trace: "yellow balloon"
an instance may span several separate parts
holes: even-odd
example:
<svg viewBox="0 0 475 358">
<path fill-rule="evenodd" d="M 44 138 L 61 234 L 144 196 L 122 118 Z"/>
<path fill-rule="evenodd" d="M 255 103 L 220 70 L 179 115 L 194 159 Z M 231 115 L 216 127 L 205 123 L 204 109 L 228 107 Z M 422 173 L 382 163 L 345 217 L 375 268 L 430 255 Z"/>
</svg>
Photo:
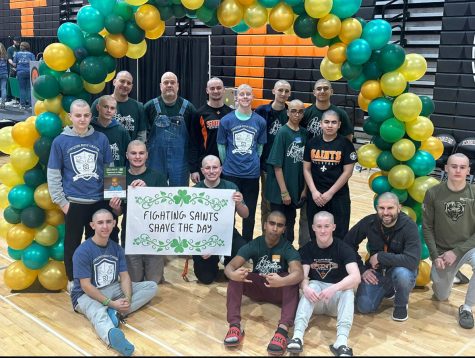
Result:
<svg viewBox="0 0 475 358">
<path fill-rule="evenodd" d="M 306 13 L 310 16 L 314 18 L 322 18 L 329 14 L 332 8 L 333 2 L 333 0 L 305 0 L 304 5 Z"/>
<path fill-rule="evenodd" d="M 1 209 L 5 209 L 9 205 L 8 196 L 9 191 L 10 193 L 11 188 L 3 184 L 1 184 L 0 187 L 0 207 Z"/>
<path fill-rule="evenodd" d="M 429 284 L 431 280 L 430 277 L 431 267 L 429 263 L 425 261 L 421 260 L 419 263 L 418 270 L 418 274 L 416 280 L 416 286 L 421 287 L 425 286 Z"/>
<path fill-rule="evenodd" d="M 266 8 L 257 2 L 245 8 L 243 17 L 244 21 L 249 27 L 254 28 L 258 28 L 266 24 L 268 19 L 268 13 Z"/>
<path fill-rule="evenodd" d="M 427 63 L 425 59 L 422 55 L 414 53 L 406 54 L 405 60 L 402 66 L 397 71 L 401 72 L 408 82 L 417 80 L 423 77 L 427 69 Z"/>
<path fill-rule="evenodd" d="M 114 79 L 116 74 L 116 70 L 113 71 L 109 73 L 108 74 L 105 80 L 103 81 L 105 82 L 107 82 L 105 83 L 109 82 Z"/>
<path fill-rule="evenodd" d="M 407 206 L 402 206 L 401 209 L 401 211 L 408 215 L 415 223 L 417 219 L 417 215 L 413 209 Z"/>
<path fill-rule="evenodd" d="M 381 152 L 381 150 L 374 144 L 370 143 L 362 146 L 357 150 L 358 160 L 359 164 L 367 168 L 375 168 L 378 166 L 376 161 Z"/>
<path fill-rule="evenodd" d="M 286 31 L 292 28 L 293 29 L 294 18 L 294 14 L 292 8 L 288 5 L 281 1 L 280 3 L 273 7 L 270 12 L 269 19 L 269 24 L 275 31 L 282 32 Z"/>
<path fill-rule="evenodd" d="M 139 6 L 144 4 L 147 3 L 148 0 L 125 0 L 125 2 L 131 5 L 135 6 Z"/>
<path fill-rule="evenodd" d="M 6 239 L 8 232 L 14 225 L 7 222 L 3 217 L 3 214 L 0 218 L 0 237 Z"/>
<path fill-rule="evenodd" d="M 48 224 L 53 226 L 57 226 L 63 223 L 64 223 L 64 213 L 59 209 L 55 209 L 57 210 L 46 210 L 45 212 L 46 216 L 45 220 L 46 224 Z"/>
<path fill-rule="evenodd" d="M 368 184 L 371 191 L 372 189 L 372 183 L 374 179 L 380 176 L 382 176 L 384 175 L 382 171 L 377 171 L 372 174 L 371 175 L 368 179 Z"/>
<path fill-rule="evenodd" d="M 45 99 L 44 102 L 44 106 L 46 110 L 47 111 L 52 112 L 56 114 L 59 114 L 63 108 L 62 107 L 62 95 L 57 95 L 59 96 L 49 99 Z"/>
<path fill-rule="evenodd" d="M 59 236 L 58 230 L 57 230 L 54 226 L 45 224 L 41 228 L 37 229 L 37 232 L 34 238 L 35 241 L 40 244 L 44 246 L 51 246 L 55 244 Z"/>
<path fill-rule="evenodd" d="M 36 129 L 35 124 L 30 121 L 23 121 L 25 122 L 20 122 L 14 125 L 13 130 L 12 128 L 11 134 L 13 138 L 17 144 L 23 147 L 32 148 L 36 140 L 41 136 Z"/>
<path fill-rule="evenodd" d="M 68 113 L 63 110 L 59 113 L 59 116 L 62 122 L 63 126 L 73 125 L 72 124 L 72 122 Z"/>
<path fill-rule="evenodd" d="M 60 261 L 52 260 L 41 269 L 38 275 L 38 279 L 42 286 L 47 289 L 54 291 L 63 289 L 67 286 L 68 280 L 66 274 L 64 262 Z"/>
<path fill-rule="evenodd" d="M 43 183 L 36 188 L 34 192 L 34 200 L 37 206 L 45 210 L 59 209 L 58 208 L 58 206 L 52 202 L 47 183 Z"/>
<path fill-rule="evenodd" d="M 433 134 L 434 130 L 434 126 L 432 122 L 429 118 L 422 116 L 417 116 L 416 120 L 406 123 L 406 131 L 410 138 L 419 141 L 424 141 L 429 138 Z"/>
<path fill-rule="evenodd" d="M 25 122 L 33 125 L 34 127 L 36 122 L 36 117 L 38 116 L 32 116 L 28 117 L 25 121 Z"/>
<path fill-rule="evenodd" d="M 319 33 L 322 37 L 327 39 L 331 39 L 335 37 L 340 33 L 341 29 L 341 21 L 339 17 L 333 14 L 328 14 L 320 19 L 317 24 L 317 29 Z"/>
<path fill-rule="evenodd" d="M 13 249 L 18 250 L 22 250 L 31 244 L 34 238 L 35 234 L 35 230 L 28 227 L 20 223 L 13 226 L 9 230 L 6 237 L 8 246 L 9 246 Z"/>
<path fill-rule="evenodd" d="M 104 39 L 108 34 L 109 36 L 109 33 L 106 28 L 103 28 L 98 34 L 102 36 Z"/>
<path fill-rule="evenodd" d="M 32 148 L 19 147 L 13 151 L 10 157 L 11 163 L 15 169 L 19 172 L 24 172 L 32 168 L 38 163 L 39 159 L 38 157 Z"/>
<path fill-rule="evenodd" d="M 392 187 L 398 189 L 406 189 L 410 187 L 414 182 L 415 175 L 411 168 L 404 164 L 400 164 L 393 167 L 389 172 L 388 176 L 388 180 Z"/>
<path fill-rule="evenodd" d="M 106 83 L 104 82 L 102 82 L 98 84 L 92 84 L 87 82 L 83 80 L 83 85 L 85 90 L 90 93 L 93 94 L 98 94 L 104 90 Z"/>
<path fill-rule="evenodd" d="M 11 154 L 11 153 L 14 149 L 18 147 L 18 145 L 14 140 L 12 136 L 12 131 L 13 127 L 12 126 L 8 126 L 1 129 L 0 130 L 0 151 L 6 154 Z M 17 124 L 22 123 L 21 121 Z"/>
<path fill-rule="evenodd" d="M 332 62 L 336 64 L 344 64 L 342 63 L 346 61 L 346 49 L 347 45 L 341 42 L 339 42 L 332 45 L 328 48 L 327 55 L 328 59 Z"/>
<path fill-rule="evenodd" d="M 422 176 L 415 179 L 414 183 L 408 188 L 408 192 L 413 199 L 420 203 L 422 203 L 424 199 L 425 194 L 427 190 L 436 185 L 440 183 L 438 179 L 428 176 Z"/>
<path fill-rule="evenodd" d="M 44 105 L 44 102 L 39 100 L 37 100 L 34 106 L 34 111 L 35 115 L 38 115 L 47 111 Z"/>
<path fill-rule="evenodd" d="M 336 64 L 332 62 L 327 58 L 329 57 L 324 57 L 320 65 L 320 71 L 321 73 L 324 78 L 330 81 L 336 81 L 342 78 L 341 68 L 342 64 Z"/>
<path fill-rule="evenodd" d="M 361 87 L 361 93 L 366 99 L 371 100 L 383 96 L 380 83 L 378 80 L 366 80 Z"/>
<path fill-rule="evenodd" d="M 43 53 L 43 58 L 48 67 L 56 71 L 65 71 L 75 64 L 76 59 L 72 50 L 67 46 L 61 43 L 52 43 L 46 47 Z"/>
<path fill-rule="evenodd" d="M 203 5 L 204 1 L 205 0 L 181 0 L 183 6 L 188 9 L 192 10 L 196 10 L 200 8 Z"/>
<path fill-rule="evenodd" d="M 24 173 L 19 173 L 14 167 L 11 163 L 7 163 L 0 167 L 0 182 L 10 187 L 13 187 L 19 184 L 23 184 L 24 183 L 23 176 Z"/>
<path fill-rule="evenodd" d="M 4 282 L 10 289 L 15 290 L 23 290 L 27 288 L 33 284 L 36 279 L 38 274 L 38 270 L 30 270 L 24 265 L 22 261 L 15 261 L 8 266 L 4 273 Z"/>
<path fill-rule="evenodd" d="M 344 20 L 343 20 L 341 24 L 341 28 L 339 36 L 340 39 L 343 43 L 348 44 L 354 40 L 360 38 L 362 33 L 362 26 L 360 22 L 356 19 L 354 18 L 348 18 Z"/>
<path fill-rule="evenodd" d="M 368 111 L 368 107 L 372 100 L 367 98 L 363 96 L 362 92 L 360 92 L 358 96 L 358 104 L 361 109 L 366 112 Z"/>
<path fill-rule="evenodd" d="M 154 6 L 149 4 L 145 4 L 140 6 L 135 13 L 135 20 L 138 26 L 145 31 L 151 30 L 156 27 L 156 24 L 161 20 L 159 10 Z M 204 2 L 201 0 L 197 0 L 199 1 Z M 193 2 L 193 0 L 190 1 Z"/>
<path fill-rule="evenodd" d="M 404 122 L 409 122 L 415 120 L 422 110 L 422 102 L 417 94 L 411 93 L 403 93 L 396 98 L 393 103 L 392 108 L 395 117 L 400 120 Z"/>
<path fill-rule="evenodd" d="M 140 58 L 146 53 L 147 49 L 147 44 L 145 39 L 140 42 L 141 43 L 135 44 L 129 43 L 128 45 L 128 49 L 126 55 L 126 56 L 133 59 L 138 59 Z"/>
<path fill-rule="evenodd" d="M 148 31 L 146 31 L 145 36 L 146 38 L 151 39 L 157 39 L 162 36 L 165 30 L 165 22 L 161 20 L 159 22 L 158 20 L 156 27 Z"/>
<path fill-rule="evenodd" d="M 396 71 L 391 71 L 393 72 L 388 72 L 383 75 L 380 79 L 381 88 L 385 95 L 394 97 L 400 95 L 406 89 L 407 83 L 406 79 L 400 72 Z"/>
<path fill-rule="evenodd" d="M 106 49 L 109 55 L 110 55 L 115 58 L 120 58 L 124 57 L 127 53 L 128 47 L 128 43 L 124 36 L 121 34 L 110 34 L 105 38 L 106 42 Z"/>
<path fill-rule="evenodd" d="M 444 150 L 444 147 L 442 141 L 438 138 L 431 136 L 422 142 L 420 148 L 418 149 L 423 150 L 429 152 L 433 156 L 435 160 L 439 159 L 442 155 Z"/>
<path fill-rule="evenodd" d="M 398 160 L 401 161 L 407 161 L 412 158 L 415 153 L 416 149 L 414 144 L 411 140 L 404 138 L 403 138 L 393 144 L 391 148 L 392 155 Z"/>
<path fill-rule="evenodd" d="M 236 26 L 242 20 L 244 13 L 244 9 L 242 5 L 236 0 L 224 0 L 219 6 L 217 12 L 217 16 L 219 21 L 223 26 L 230 27 Z"/>
</svg>

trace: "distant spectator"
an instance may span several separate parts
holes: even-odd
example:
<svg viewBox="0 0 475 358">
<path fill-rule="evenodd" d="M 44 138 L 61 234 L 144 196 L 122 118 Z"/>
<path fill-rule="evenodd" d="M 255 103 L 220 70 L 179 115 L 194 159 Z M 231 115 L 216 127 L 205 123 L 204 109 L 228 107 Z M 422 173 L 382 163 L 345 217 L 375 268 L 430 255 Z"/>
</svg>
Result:
<svg viewBox="0 0 475 358">
<path fill-rule="evenodd" d="M 21 42 L 20 47 L 20 51 L 15 53 L 13 60 L 16 67 L 18 81 L 20 93 L 20 109 L 31 109 L 31 94 L 30 71 L 30 61 L 35 61 L 35 56 L 30 50 L 30 45 L 26 42 Z"/>
<path fill-rule="evenodd" d="M 0 43 L 0 82 L 1 98 L 0 107 L 1 109 L 5 108 L 5 104 L 7 95 L 7 91 L 8 71 L 8 57 L 7 52 L 3 43 Z"/>
<path fill-rule="evenodd" d="M 9 73 L 9 77 L 16 77 L 16 69 L 13 60 L 14 55 L 18 52 L 20 51 L 20 47 L 21 39 L 18 35 L 13 38 L 13 43 L 7 50 L 8 60 L 9 66 L 10 64 Z"/>
</svg>

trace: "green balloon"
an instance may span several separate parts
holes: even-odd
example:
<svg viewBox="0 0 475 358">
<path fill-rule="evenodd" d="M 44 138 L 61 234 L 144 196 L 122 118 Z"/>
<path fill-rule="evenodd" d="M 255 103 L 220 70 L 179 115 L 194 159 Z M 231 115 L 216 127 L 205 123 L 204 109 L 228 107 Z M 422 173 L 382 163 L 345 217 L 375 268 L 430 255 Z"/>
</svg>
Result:
<svg viewBox="0 0 475 358">
<path fill-rule="evenodd" d="M 120 16 L 113 13 L 112 13 L 105 18 L 105 22 L 104 24 L 107 31 L 112 34 L 117 34 L 122 33 L 125 27 L 125 23 L 124 19 Z"/>
<path fill-rule="evenodd" d="M 65 71 L 56 71 L 48 67 L 44 60 L 41 60 L 40 59 L 38 68 L 40 76 L 41 75 L 48 75 L 53 76 L 56 80 L 60 81 L 59 80 L 64 72 Z"/>
<path fill-rule="evenodd" d="M 342 20 L 352 16 L 358 11 L 361 5 L 362 0 L 333 0 L 332 9 L 331 8 L 331 13 L 337 16 Z"/>
<path fill-rule="evenodd" d="M 390 24 L 386 20 L 382 19 L 376 19 L 368 22 L 363 30 L 362 34 L 362 38 L 368 41 L 372 49 L 379 49 L 385 46 L 391 38 L 392 33 L 392 29 Z"/>
<path fill-rule="evenodd" d="M 336 43 L 341 43 L 342 41 L 339 36 L 336 36 L 331 39 L 330 40 L 330 45 L 332 45 Z"/>
<path fill-rule="evenodd" d="M 206 26 L 211 27 L 215 26 L 219 24 L 219 21 L 217 15 L 217 11 L 214 11 L 213 13 L 213 17 L 207 22 L 205 22 Z"/>
<path fill-rule="evenodd" d="M 115 6 L 116 2 L 116 0 L 88 0 L 91 5 L 91 6 L 98 10 L 103 16 L 109 16 L 113 10 Z"/>
<path fill-rule="evenodd" d="M 361 87 L 366 80 L 367 80 L 364 74 L 362 72 L 359 76 L 352 80 L 349 80 L 348 82 L 348 86 L 354 90 L 356 91 L 360 91 Z"/>
<path fill-rule="evenodd" d="M 106 79 L 107 75 L 107 69 L 104 63 L 100 57 L 94 56 L 89 56 L 82 61 L 80 67 L 81 75 L 86 82 L 93 84 L 97 84 L 102 83 Z"/>
<path fill-rule="evenodd" d="M 205 6 L 209 9 L 217 9 L 220 3 L 220 0 L 205 0 L 204 2 L 204 6 Z"/>
<path fill-rule="evenodd" d="M 197 10 L 193 10 L 185 8 L 185 12 L 186 16 L 187 17 L 191 19 L 195 19 L 197 18 L 196 11 Z"/>
<path fill-rule="evenodd" d="M 64 44 L 74 50 L 79 47 L 84 47 L 84 37 L 80 27 L 75 23 L 69 22 L 61 24 L 57 31 L 57 35 L 60 42 Z"/>
<path fill-rule="evenodd" d="M 64 259 L 64 239 L 58 239 L 55 244 L 49 247 L 49 256 L 53 259 L 59 261 L 63 261 Z"/>
<path fill-rule="evenodd" d="M 425 117 L 429 117 L 434 111 L 435 110 L 435 106 L 433 101 L 430 97 L 426 96 L 419 96 L 420 100 L 421 98 L 422 106 L 422 110 L 420 115 Z"/>
<path fill-rule="evenodd" d="M 88 52 L 89 56 L 99 56 L 103 54 L 105 49 L 105 41 L 103 37 L 101 35 L 97 34 L 90 34 L 85 37 L 85 47 Z"/>
<path fill-rule="evenodd" d="M 80 65 L 81 61 L 77 61 L 73 64 L 74 65 L 70 67 L 70 71 L 74 73 L 80 74 Z"/>
<path fill-rule="evenodd" d="M 126 21 L 130 20 L 133 16 L 133 11 L 132 7 L 128 4 L 124 2 L 120 2 L 118 1 L 115 5 L 114 9 L 113 10 L 113 14 L 122 17 L 123 20 Z"/>
<path fill-rule="evenodd" d="M 81 77 L 77 73 L 71 72 L 67 72 L 62 75 L 59 81 L 60 90 L 64 96 L 73 96 L 79 94 L 83 89 L 83 83 Z"/>
<path fill-rule="evenodd" d="M 32 188 L 25 184 L 17 185 L 11 189 L 8 195 L 8 200 L 10 204 L 13 208 L 21 210 L 33 204 L 34 200 L 33 196 L 34 192 Z"/>
<path fill-rule="evenodd" d="M 297 36 L 303 38 L 309 38 L 313 36 L 317 31 L 317 20 L 305 14 L 301 14 L 303 15 L 298 16 L 295 21 L 293 27 L 294 27 L 294 31 Z"/>
<path fill-rule="evenodd" d="M 39 95 L 34 88 L 33 86 L 33 96 L 38 100 L 43 101 L 45 98 Z"/>
<path fill-rule="evenodd" d="M 304 1 L 300 0 L 284 0 L 284 4 L 285 3 L 290 6 L 292 6 L 290 7 L 296 6 L 302 3 L 303 5 Z"/>
<path fill-rule="evenodd" d="M 78 99 L 82 99 L 87 102 L 87 103 L 91 105 L 92 101 L 92 95 L 86 91 L 82 90 L 77 96 Z"/>
<path fill-rule="evenodd" d="M 317 30 L 314 35 L 311 36 L 312 43 L 317 47 L 325 47 L 330 45 L 330 39 L 323 38 L 318 32 Z"/>
<path fill-rule="evenodd" d="M 380 136 L 376 135 L 374 135 L 371 140 L 379 149 L 385 151 L 383 150 L 389 151 L 391 148 L 392 147 L 392 143 L 389 143 L 383 140 Z"/>
<path fill-rule="evenodd" d="M 65 223 L 61 224 L 56 227 L 58 232 L 58 239 L 60 240 L 64 240 L 65 234 L 65 224 L 63 224 Z"/>
<path fill-rule="evenodd" d="M 382 72 L 378 66 L 377 62 L 375 61 L 370 60 L 364 64 L 363 67 L 363 72 L 365 76 L 368 80 L 376 80 L 380 78 L 382 74 Z"/>
<path fill-rule="evenodd" d="M 74 52 L 74 55 L 77 61 L 80 62 L 89 55 L 89 54 L 86 48 L 84 47 L 78 47 L 80 48 L 76 48 L 73 52 Z"/>
<path fill-rule="evenodd" d="M 393 111 L 392 110 L 392 106 L 393 102 L 385 97 L 380 97 L 375 99 L 369 104 L 368 109 L 368 113 L 371 118 L 375 121 L 379 123 L 383 123 L 387 119 L 394 117 Z"/>
<path fill-rule="evenodd" d="M 50 112 L 44 112 L 37 116 L 35 123 L 35 127 L 41 136 L 45 136 L 51 138 L 53 138 L 60 134 L 62 130 L 62 122 L 58 115 L 54 113 Z"/>
<path fill-rule="evenodd" d="M 302 2 L 294 6 L 292 6 L 293 12 L 298 15 L 306 14 L 304 3 L 303 0 Z"/>
<path fill-rule="evenodd" d="M 377 164 L 380 169 L 384 171 L 388 171 L 395 166 L 399 164 L 399 161 L 397 161 L 389 150 L 386 150 L 381 152 L 377 159 Z"/>
<path fill-rule="evenodd" d="M 65 111 L 69 113 L 70 111 L 70 107 L 72 102 L 77 99 L 75 96 L 63 96 L 62 99 L 62 106 Z"/>
<path fill-rule="evenodd" d="M 32 205 L 22 210 L 21 215 L 21 223 L 30 228 L 35 228 L 39 227 L 44 223 L 46 216 L 45 211 L 37 206 Z"/>
<path fill-rule="evenodd" d="M 171 4 L 176 5 L 180 5 L 182 4 L 181 0 L 170 0 Z"/>
<path fill-rule="evenodd" d="M 361 17 L 354 17 L 357 18 L 355 19 L 359 21 L 363 29 L 364 29 L 364 28 L 366 25 L 367 24 L 366 20 Z"/>
<path fill-rule="evenodd" d="M 349 81 L 358 78 L 362 72 L 363 68 L 361 65 L 354 65 L 347 61 L 345 61 L 342 66 L 341 68 L 341 72 L 344 78 Z M 312 43 L 313 41 L 313 36 L 312 38 Z"/>
<path fill-rule="evenodd" d="M 3 216 L 5 220 L 6 221 L 11 224 L 17 224 L 21 222 L 21 211 L 23 210 L 17 209 L 15 208 L 10 205 L 11 206 L 6 207 L 3 212 Z"/>
<path fill-rule="evenodd" d="M 280 1 L 281 0 L 258 0 L 259 3 L 263 6 L 267 8 L 272 8 L 277 5 Z"/>
<path fill-rule="evenodd" d="M 46 99 L 57 97 L 60 92 L 60 87 L 58 82 L 53 76 L 47 75 L 41 75 L 36 78 L 33 85 L 34 89 L 38 95 Z"/>
<path fill-rule="evenodd" d="M 405 202 L 406 201 L 408 197 L 408 193 L 406 189 L 398 189 L 394 188 L 390 190 L 392 191 L 391 192 L 397 196 L 401 204 Z"/>
<path fill-rule="evenodd" d="M 21 260 L 21 255 L 23 251 L 24 250 L 17 250 L 13 249 L 10 247 L 8 247 L 7 250 L 8 254 L 12 259 L 17 260 Z"/>
<path fill-rule="evenodd" d="M 29 170 L 24 173 L 23 178 L 24 180 L 27 185 L 34 189 L 38 186 L 47 181 L 46 175 L 45 175 L 44 171 L 40 165 L 36 165 L 35 167 Z M 36 156 L 40 157 L 38 154 Z M 49 152 L 48 150 L 48 154 L 49 156 Z M 36 155 L 36 150 L 35 153 Z"/>
<path fill-rule="evenodd" d="M 378 67 L 385 73 L 396 70 L 398 68 L 404 63 L 405 59 L 405 51 L 400 45 L 394 44 L 387 44 L 381 49 L 381 53 L 378 57 L 377 62 Z"/>
<path fill-rule="evenodd" d="M 104 63 L 106 67 L 107 73 L 110 73 L 116 70 L 116 59 L 108 54 L 106 53 L 105 53 L 101 55 L 100 58 Z"/>
<path fill-rule="evenodd" d="M 172 7 L 173 15 L 178 19 L 185 17 L 186 13 L 186 9 L 181 5 L 181 1 L 179 4 L 173 4 Z"/>
<path fill-rule="evenodd" d="M 394 143 L 403 137 L 405 133 L 405 127 L 404 123 L 400 121 L 393 117 L 388 119 L 383 122 L 380 128 L 380 136 L 387 142 Z"/>
<path fill-rule="evenodd" d="M 163 21 L 166 21 L 173 17 L 173 10 L 171 6 L 163 6 L 159 7 L 160 16 Z"/>
<path fill-rule="evenodd" d="M 374 121 L 369 117 L 364 121 L 363 128 L 364 132 L 370 135 L 379 135 L 379 132 L 381 124 Z"/>
<path fill-rule="evenodd" d="M 101 31 L 104 27 L 104 16 L 96 9 L 89 5 L 87 5 L 82 7 L 79 11 L 77 15 L 77 23 L 81 29 L 83 31 L 87 33 L 97 33 Z"/>
<path fill-rule="evenodd" d="M 128 42 L 134 44 L 138 44 L 144 40 L 145 36 L 145 31 L 140 28 L 133 19 L 125 23 L 125 27 L 123 33 L 124 36 Z M 183 15 L 181 16 L 182 18 L 185 14 L 184 7 L 180 6 L 181 7 L 183 11 Z"/>
<path fill-rule="evenodd" d="M 234 32 L 239 33 L 246 32 L 250 27 L 246 24 L 244 20 L 241 20 L 240 23 L 231 28 Z"/>
<path fill-rule="evenodd" d="M 377 177 L 373 179 L 372 184 L 371 186 L 373 191 L 378 194 L 383 194 L 381 193 L 389 192 L 392 188 L 392 187 L 389 182 L 387 176 L 382 175 Z"/>
<path fill-rule="evenodd" d="M 197 16 L 201 21 L 206 22 L 212 19 L 213 17 L 213 9 L 211 9 L 205 6 L 201 6 L 196 12 Z"/>
<path fill-rule="evenodd" d="M 36 140 L 33 147 L 36 155 L 39 157 L 39 162 L 44 165 L 46 166 L 48 164 L 49 156 L 53 139 L 53 138 L 42 136 Z M 26 184 L 26 180 L 25 178 L 25 182 Z"/>
<path fill-rule="evenodd" d="M 50 253 L 47 247 L 34 242 L 22 251 L 22 261 L 24 265 L 28 268 L 32 270 L 36 270 L 40 269 L 45 266 L 48 262 Z"/>
<path fill-rule="evenodd" d="M 429 251 L 429 250 L 425 241 L 421 243 L 421 260 L 425 260 L 426 259 L 430 256 Z"/>
<path fill-rule="evenodd" d="M 367 41 L 363 39 L 356 39 L 348 44 L 346 51 L 347 61 L 355 65 L 361 65 L 365 63 L 370 59 L 372 51 Z"/>
<path fill-rule="evenodd" d="M 424 176 L 430 174 L 435 168 L 436 162 L 434 158 L 430 153 L 423 150 L 417 150 L 413 157 L 408 161 L 406 163 L 413 171 L 416 176 Z"/>
</svg>

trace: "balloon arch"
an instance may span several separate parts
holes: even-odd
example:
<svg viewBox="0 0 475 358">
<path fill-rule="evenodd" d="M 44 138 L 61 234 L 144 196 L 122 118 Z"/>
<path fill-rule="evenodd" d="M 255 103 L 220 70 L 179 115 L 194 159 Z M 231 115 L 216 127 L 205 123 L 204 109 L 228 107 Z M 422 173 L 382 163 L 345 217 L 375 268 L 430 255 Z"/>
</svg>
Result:
<svg viewBox="0 0 475 358">
<path fill-rule="evenodd" d="M 57 290 L 65 287 L 67 281 L 63 264 L 64 218 L 62 211 L 51 201 L 46 182 L 45 171 L 52 141 L 70 121 L 67 115 L 73 100 L 80 98 L 90 102 L 92 94 L 98 94 L 115 75 L 116 59 L 126 56 L 135 59 L 142 57 L 147 51 L 147 40 L 157 39 L 164 33 L 166 20 L 173 16 L 180 17 L 198 18 L 209 26 L 220 24 L 240 33 L 269 23 L 274 30 L 310 39 L 318 47 L 328 47 L 328 51 L 320 66 L 321 73 L 327 80 L 334 81 L 344 78 L 352 89 L 359 91 L 358 105 L 369 114 L 363 126 L 365 132 L 373 136 L 370 144 L 363 145 L 358 151 L 359 163 L 366 168 L 380 168 L 369 177 L 369 186 L 377 195 L 387 191 L 395 193 L 403 204 L 403 211 L 419 224 L 420 236 L 423 245 L 418 286 L 429 283 L 428 263 L 422 260 L 430 255 L 422 237 L 421 222 L 421 204 L 426 190 L 439 182 L 428 175 L 443 152 L 443 144 L 432 135 L 434 128 L 429 118 L 435 107 L 430 97 L 408 93 L 408 83 L 420 79 L 428 69 L 424 57 L 418 54 L 407 54 L 400 45 L 389 43 L 393 28 L 382 18 L 369 21 L 354 17 L 361 4 L 361 0 L 127 0 L 90 0 L 90 5 L 82 6 L 77 16 L 77 23 L 64 23 L 57 30 L 59 42 L 46 47 L 33 88 L 37 101 L 34 109 L 35 115 L 22 122 L 0 130 L 0 150 L 10 155 L 10 161 L 0 168 L 0 208 L 5 209 L 0 220 L 0 236 L 7 239 L 8 253 L 15 261 L 4 271 L 5 284 L 12 289 L 21 290 L 30 286 L 37 278 L 46 289 Z"/>
</svg>

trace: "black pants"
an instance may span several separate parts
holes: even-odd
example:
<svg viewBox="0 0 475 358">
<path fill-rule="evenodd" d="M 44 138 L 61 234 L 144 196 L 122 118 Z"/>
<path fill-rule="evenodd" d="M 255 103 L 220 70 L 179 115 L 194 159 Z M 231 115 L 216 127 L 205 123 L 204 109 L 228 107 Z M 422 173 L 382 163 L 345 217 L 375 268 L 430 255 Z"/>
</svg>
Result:
<svg viewBox="0 0 475 358">
<path fill-rule="evenodd" d="M 315 214 L 321 211 L 327 211 L 334 215 L 334 221 L 336 225 L 336 228 L 334 232 L 334 237 L 343 239 L 349 229 L 350 216 L 351 210 L 350 203 L 351 205 L 349 194 L 347 195 L 334 196 L 324 207 L 318 207 L 313 200 L 311 195 L 308 196 L 307 203 L 307 214 L 310 236 L 312 240 L 316 239 L 315 233 L 312 228 L 313 218 Z"/>
<path fill-rule="evenodd" d="M 294 229 L 296 217 L 296 207 L 292 202 L 290 205 L 270 203 L 270 207 L 271 211 L 277 210 L 281 212 L 285 215 L 286 219 L 286 228 L 284 236 L 291 244 L 294 240 Z"/>
<path fill-rule="evenodd" d="M 223 175 L 223 179 L 233 182 L 237 185 L 249 210 L 249 214 L 248 218 L 242 220 L 242 236 L 245 240 L 249 242 L 253 239 L 253 234 L 255 223 L 255 216 L 257 203 L 259 192 L 259 177 L 251 179 L 247 178 L 243 178 L 232 176 L 227 176 Z"/>
<path fill-rule="evenodd" d="M 219 263 L 219 255 L 213 255 L 207 259 L 203 259 L 200 255 L 194 255 L 193 258 L 194 267 L 194 271 L 195 275 L 200 282 L 204 284 L 210 284 L 215 281 L 219 271 L 218 263 Z M 225 256 L 224 265 L 226 266 L 236 255 L 240 247 L 246 244 L 246 242 L 234 227 L 232 242 L 232 247 L 231 256 Z"/>
<path fill-rule="evenodd" d="M 106 209 L 112 212 L 110 207 L 108 201 L 102 200 L 92 204 L 70 203 L 69 211 L 65 216 L 65 228 L 64 251 L 64 263 L 69 282 L 73 280 L 73 264 L 72 260 L 74 252 L 81 243 L 84 230 L 86 234 L 86 238 L 92 237 L 95 234 L 89 223 L 92 221 L 92 216 L 98 209 Z M 118 243 L 118 232 L 117 223 L 111 234 L 110 239 Z M 116 220 L 118 219 L 114 216 Z"/>
</svg>

